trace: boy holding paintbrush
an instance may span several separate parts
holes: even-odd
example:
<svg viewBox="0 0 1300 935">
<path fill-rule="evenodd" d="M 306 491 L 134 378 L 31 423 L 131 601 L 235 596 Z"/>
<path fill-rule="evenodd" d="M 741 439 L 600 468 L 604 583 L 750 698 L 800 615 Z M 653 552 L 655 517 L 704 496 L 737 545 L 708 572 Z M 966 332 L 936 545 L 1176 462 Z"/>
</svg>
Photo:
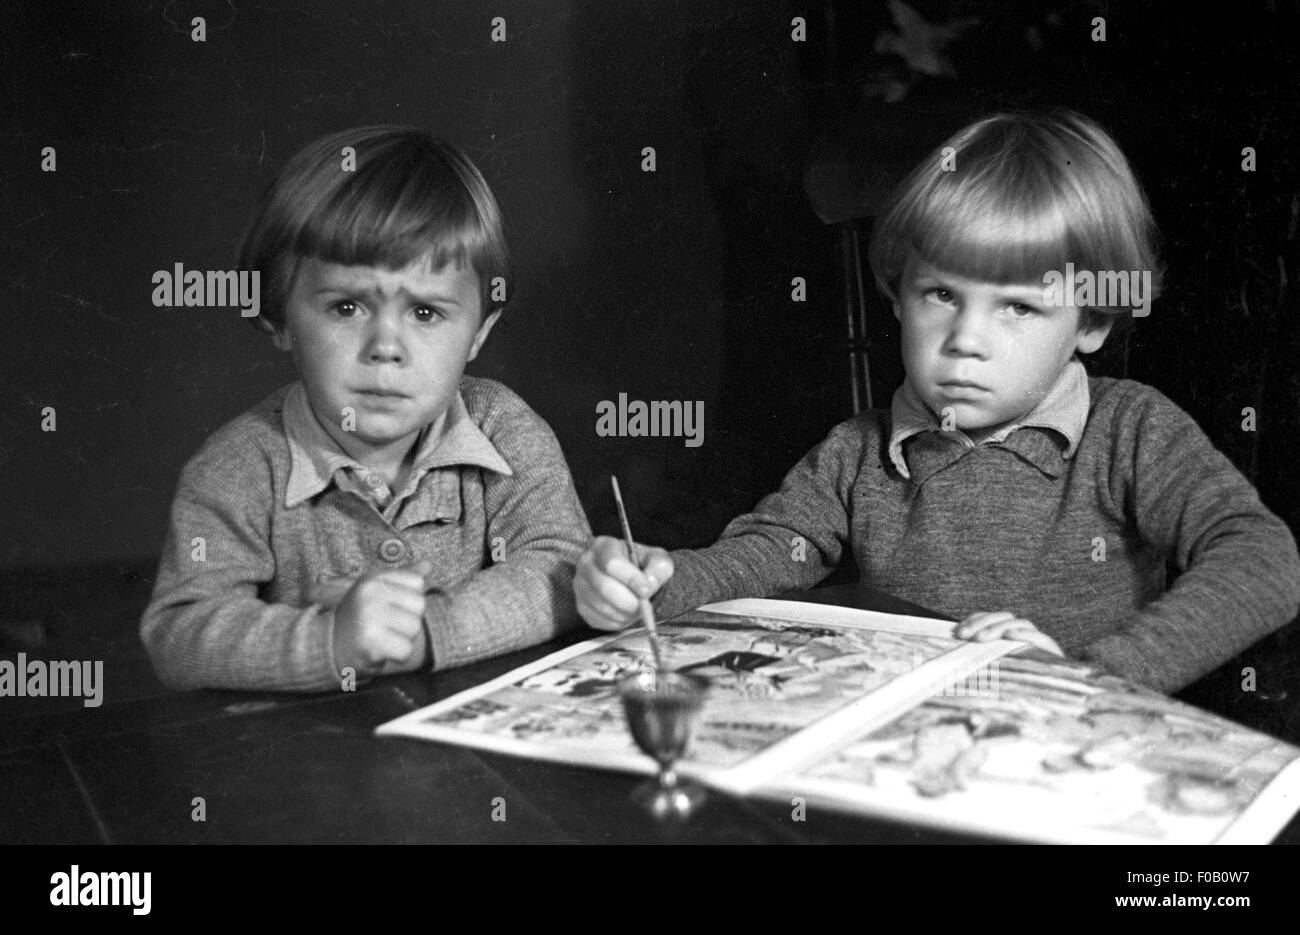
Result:
<svg viewBox="0 0 1300 935">
<path fill-rule="evenodd" d="M 581 558 L 574 587 L 580 614 L 594 627 L 615 630 L 634 621 L 640 598 L 650 597 L 663 618 L 718 600 L 762 596 L 817 585 L 851 548 L 865 583 L 959 619 L 954 635 L 974 640 L 1011 639 L 1094 663 L 1135 682 L 1173 693 L 1292 619 L 1300 602 L 1300 561 L 1292 534 L 1188 416 L 1156 390 L 1131 381 L 1089 377 L 1076 355 L 1094 352 L 1136 312 L 1144 315 L 1159 282 L 1152 242 L 1155 227 L 1145 197 L 1118 147 L 1096 124 L 1076 114 L 988 116 L 952 136 L 906 179 L 876 226 L 871 248 L 872 270 L 900 320 L 906 379 L 887 411 L 868 411 L 837 427 L 788 474 L 780 490 L 731 523 L 713 547 L 672 553 L 642 548 L 635 566 L 617 541 L 601 537 Z M 1059 287 L 1085 270 L 1098 282 L 1131 281 L 1140 287 L 1117 302 Z M 1166 562 L 1178 573 L 1166 589 Z"/>
</svg>

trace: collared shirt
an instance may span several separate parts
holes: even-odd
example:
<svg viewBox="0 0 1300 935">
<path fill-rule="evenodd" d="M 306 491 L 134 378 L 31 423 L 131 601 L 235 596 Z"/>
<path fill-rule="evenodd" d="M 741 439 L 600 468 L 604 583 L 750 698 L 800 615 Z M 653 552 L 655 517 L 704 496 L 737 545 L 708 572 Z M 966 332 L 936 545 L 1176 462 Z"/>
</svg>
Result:
<svg viewBox="0 0 1300 935">
<path fill-rule="evenodd" d="M 1077 357 L 1069 362 L 1040 402 L 1021 419 L 986 437 L 979 444 L 989 445 L 1006 443 L 1013 433 L 1026 428 L 1048 429 L 1060 435 L 1065 444 L 1059 458 L 1068 459 L 1073 457 L 1083 433 L 1090 407 L 1090 397 L 1086 370 Z M 894 394 L 891 409 L 892 430 L 888 450 L 891 461 L 904 478 L 912 478 L 912 472 L 904 455 L 904 443 L 915 436 L 928 432 L 938 432 L 970 449 L 978 444 L 959 429 L 943 430 L 941 423 L 920 398 L 908 380 Z M 1019 453 L 1053 476 L 1060 472 L 1052 466 L 1050 448 L 1026 440 Z M 960 455 L 960 448 L 952 454 Z"/>
<path fill-rule="evenodd" d="M 373 503 L 385 518 L 391 520 L 404 501 L 417 490 L 425 474 L 436 468 L 464 465 L 473 465 L 508 476 L 514 473 L 501 455 L 470 417 L 461 394 L 457 393 L 447 411 L 441 432 L 434 434 L 427 425 L 418 436 L 410 469 L 400 492 L 395 496 L 379 473 L 357 461 L 345 452 L 315 417 L 301 383 L 294 383 L 284 401 L 284 426 L 290 454 L 290 474 L 285 496 L 285 508 L 290 509 L 320 493 L 333 483 Z"/>
<path fill-rule="evenodd" d="M 374 473 L 343 452 L 313 415 L 300 384 L 285 387 L 213 434 L 181 473 L 153 595 L 141 624 L 142 638 L 161 679 L 173 687 L 302 690 L 339 689 L 342 674 L 333 639 L 336 601 L 318 587 L 322 577 L 353 579 L 368 572 L 426 562 L 424 621 L 436 669 L 456 666 L 545 641 L 577 622 L 572 589 L 573 566 L 592 536 L 559 445 L 546 423 L 509 389 L 492 380 L 465 377 L 440 432 L 418 436 L 411 467 L 398 492 L 365 480 Z"/>
</svg>

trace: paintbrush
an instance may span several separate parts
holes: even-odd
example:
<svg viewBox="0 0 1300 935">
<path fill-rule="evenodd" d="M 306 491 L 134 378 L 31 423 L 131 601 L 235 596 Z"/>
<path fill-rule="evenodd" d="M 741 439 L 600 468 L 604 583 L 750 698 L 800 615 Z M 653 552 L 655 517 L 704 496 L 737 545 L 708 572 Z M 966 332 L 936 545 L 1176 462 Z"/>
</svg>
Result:
<svg viewBox="0 0 1300 935">
<path fill-rule="evenodd" d="M 653 610 L 649 598 L 640 598 L 639 603 L 641 619 L 647 631 L 656 671 L 663 671 L 663 666 L 661 653 Z M 617 478 L 611 474 L 612 486 L 629 560 L 636 567 L 640 567 L 637 559 L 634 542 Z"/>
</svg>

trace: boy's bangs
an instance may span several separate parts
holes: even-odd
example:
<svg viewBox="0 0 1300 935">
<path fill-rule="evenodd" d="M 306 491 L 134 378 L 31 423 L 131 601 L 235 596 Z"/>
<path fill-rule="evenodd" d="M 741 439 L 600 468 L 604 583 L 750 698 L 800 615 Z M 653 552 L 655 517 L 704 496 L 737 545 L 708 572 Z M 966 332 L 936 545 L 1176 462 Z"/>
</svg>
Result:
<svg viewBox="0 0 1300 935">
<path fill-rule="evenodd" d="M 332 263 L 399 269 L 430 255 L 434 271 L 453 263 L 459 268 L 470 267 L 481 273 L 491 263 L 484 263 L 492 247 L 466 192 L 447 183 L 451 170 L 441 173 L 429 170 L 427 160 L 412 160 L 405 166 L 400 159 L 368 168 L 305 218 L 293 252 L 301 256 L 314 256 Z"/>
<path fill-rule="evenodd" d="M 997 197 L 993 188 L 971 190 L 954 185 L 938 187 L 919 207 L 911 229 L 915 232 L 911 246 L 920 256 L 949 272 L 966 277 L 1010 284 L 1042 284 L 1045 271 L 1065 269 L 1065 262 L 1072 259 L 1077 265 L 1082 259 L 1078 233 L 1055 199 L 1036 197 L 1028 191 L 1015 198 Z"/>
</svg>

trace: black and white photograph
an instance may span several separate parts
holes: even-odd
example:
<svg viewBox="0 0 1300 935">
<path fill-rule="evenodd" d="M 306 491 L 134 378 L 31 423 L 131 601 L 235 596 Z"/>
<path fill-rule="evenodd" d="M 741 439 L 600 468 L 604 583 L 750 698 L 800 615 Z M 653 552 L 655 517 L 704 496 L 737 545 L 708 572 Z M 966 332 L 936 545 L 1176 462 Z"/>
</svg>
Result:
<svg viewBox="0 0 1300 935">
<path fill-rule="evenodd" d="M 623 845 L 915 844 L 955 862 L 961 846 L 997 844 L 1026 878 L 1046 873 L 1032 845 L 1104 845 L 1068 910 L 1115 919 L 1151 906 L 1245 922 L 1271 857 L 1172 861 L 1129 845 L 1300 842 L 1300 4 L 1282 0 L 1204 6 L 1121 0 L 13 0 L 0 12 L 7 321 L 0 372 L 0 843 L 40 847 L 22 902 L 49 911 L 184 918 L 163 878 L 172 858 L 232 867 L 248 845 L 604 844 Z M 117 865 L 100 845 L 151 845 Z"/>
</svg>

